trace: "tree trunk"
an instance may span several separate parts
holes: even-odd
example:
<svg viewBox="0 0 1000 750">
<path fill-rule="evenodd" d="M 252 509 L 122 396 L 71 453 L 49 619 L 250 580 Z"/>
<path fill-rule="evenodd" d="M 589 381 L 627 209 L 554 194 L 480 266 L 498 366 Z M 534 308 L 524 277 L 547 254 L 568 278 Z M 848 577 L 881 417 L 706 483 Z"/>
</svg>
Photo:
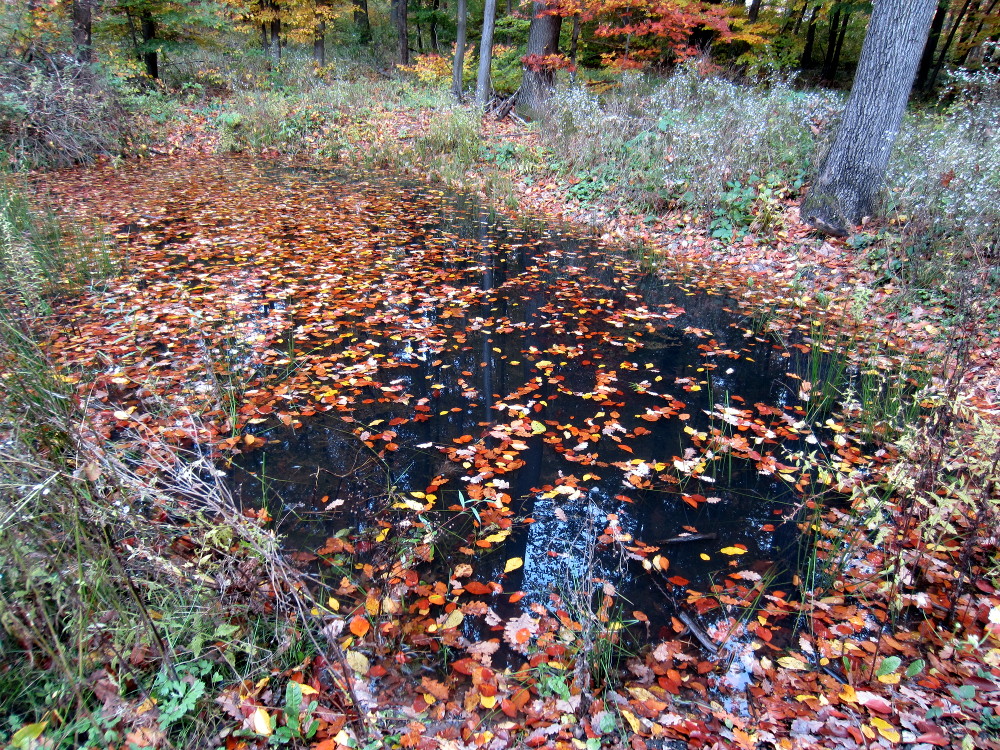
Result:
<svg viewBox="0 0 1000 750">
<path fill-rule="evenodd" d="M 407 0 L 392 0 L 391 13 L 393 23 L 396 29 L 397 39 L 397 58 L 400 65 L 409 65 L 409 45 L 408 22 L 408 13 Z"/>
<path fill-rule="evenodd" d="M 156 26 L 155 21 L 149 11 L 144 11 L 140 17 L 143 48 L 143 60 L 147 75 L 154 80 L 158 79 L 158 55 L 156 49 L 150 49 L 150 43 L 154 41 L 156 37 Z"/>
<path fill-rule="evenodd" d="M 281 22 L 280 18 L 276 17 L 271 20 L 269 25 L 271 54 L 275 62 L 280 62 L 282 52 L 281 37 Z"/>
<path fill-rule="evenodd" d="M 751 4 L 748 10 L 748 20 L 751 22 L 757 22 L 762 3 L 762 0 L 752 0 Z"/>
<path fill-rule="evenodd" d="M 933 18 L 928 39 L 924 48 L 915 81 L 914 87 L 922 91 L 927 89 L 928 78 L 933 65 L 935 54 L 950 4 L 950 0 L 940 0 Z"/>
<path fill-rule="evenodd" d="M 326 22 L 324 19 L 318 21 L 314 33 L 313 57 L 315 64 L 319 67 L 325 67 L 325 44 Z"/>
<path fill-rule="evenodd" d="M 570 63 L 575 75 L 575 71 L 577 60 L 579 39 L 581 28 L 581 17 L 579 13 L 573 15 L 573 24 L 571 34 L 569 55 Z"/>
<path fill-rule="evenodd" d="M 830 17 L 827 44 L 821 74 L 821 78 L 826 81 L 832 80 L 828 74 L 833 64 L 833 58 L 836 46 L 836 41 L 838 37 L 841 12 L 839 8 L 836 8 Z"/>
<path fill-rule="evenodd" d="M 353 20 L 358 33 L 359 41 L 363 44 L 368 44 L 371 36 L 367 0 L 353 0 L 354 11 L 353 12 Z"/>
<path fill-rule="evenodd" d="M 434 52 L 439 53 L 440 49 L 438 34 L 437 17 L 437 13 L 439 9 L 440 0 L 433 0 L 432 7 L 432 12 L 429 23 L 429 35 L 431 48 Z"/>
<path fill-rule="evenodd" d="M 547 3 L 534 1 L 532 5 L 532 13 L 527 44 L 527 56 L 545 56 L 557 54 L 562 17 L 553 15 L 542 15 L 548 8 Z M 539 110 L 543 105 L 554 85 L 555 79 L 554 71 L 550 69 L 526 67 L 524 71 L 518 100 L 520 104 L 531 110 Z"/>
<path fill-rule="evenodd" d="M 76 61 L 82 64 L 90 64 L 92 60 L 92 34 L 91 30 L 92 12 L 91 0 L 72 0 L 72 36 Z"/>
<path fill-rule="evenodd" d="M 819 6 L 814 6 L 807 29 L 807 35 L 805 45 L 800 60 L 800 68 L 806 70 L 812 67 L 812 57 L 815 41 Z"/>
<path fill-rule="evenodd" d="M 899 129 L 936 5 L 936 0 L 879 0 L 875 5 L 864 40 L 857 72 L 848 102 L 832 146 L 822 164 L 814 184 L 803 201 L 800 212 L 803 221 L 825 233 L 843 236 L 864 217 L 875 213 L 892 147 Z"/>
<path fill-rule="evenodd" d="M 457 35 L 452 74 L 452 92 L 458 101 L 462 103 L 463 97 L 464 85 L 463 81 L 465 48 L 467 41 L 467 0 L 457 0 Z"/>
<path fill-rule="evenodd" d="M 845 37 L 850 16 L 850 12 L 844 11 L 842 14 L 839 32 L 837 34 L 832 54 L 829 58 L 830 62 L 829 67 L 824 70 L 824 78 L 831 83 L 835 81 L 837 71 L 839 67 L 840 60 Z"/>
<path fill-rule="evenodd" d="M 944 45 L 940 51 L 936 65 L 934 67 L 927 84 L 929 89 L 933 89 L 958 30 L 964 17 L 968 10 L 972 0 L 966 0 L 954 20 Z"/>
<path fill-rule="evenodd" d="M 491 78 L 491 71 L 493 40 L 496 16 L 496 0 L 486 0 L 484 8 L 484 17 L 480 48 L 480 54 L 476 88 L 476 96 L 475 101 L 477 106 L 484 107 L 487 103 L 492 93 Z"/>
</svg>

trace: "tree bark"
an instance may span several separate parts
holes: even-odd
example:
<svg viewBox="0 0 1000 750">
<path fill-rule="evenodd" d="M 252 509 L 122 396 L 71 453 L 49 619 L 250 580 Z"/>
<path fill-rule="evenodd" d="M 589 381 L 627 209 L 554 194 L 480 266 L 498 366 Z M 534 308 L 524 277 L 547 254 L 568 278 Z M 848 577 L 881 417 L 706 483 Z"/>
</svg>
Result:
<svg viewBox="0 0 1000 750">
<path fill-rule="evenodd" d="M 484 107 L 492 94 L 491 77 L 492 50 L 496 16 L 496 0 L 485 0 L 483 27 L 480 46 L 480 54 L 477 78 L 475 101 L 477 106 Z"/>
<path fill-rule="evenodd" d="M 841 16 L 841 10 L 838 8 L 834 10 L 829 22 L 829 29 L 826 50 L 821 74 L 821 78 L 826 81 L 832 80 L 832 76 L 829 73 L 833 66 L 833 59 L 836 47 L 836 43 L 839 33 L 839 27 Z"/>
<path fill-rule="evenodd" d="M 752 0 L 751 4 L 748 10 L 748 20 L 751 22 L 757 22 L 762 3 L 762 0 Z"/>
<path fill-rule="evenodd" d="M 532 5 L 532 13 L 527 44 L 527 56 L 535 55 L 544 56 L 557 54 L 562 17 L 553 15 L 542 15 L 548 8 L 547 3 L 534 1 Z M 539 110 L 544 104 L 554 85 L 555 79 L 554 71 L 550 69 L 533 69 L 526 67 L 524 71 L 518 100 L 520 104 L 531 110 Z"/>
<path fill-rule="evenodd" d="M 156 39 L 156 26 L 155 21 L 149 11 L 143 11 L 140 17 L 140 21 L 142 40 L 144 46 L 143 59 L 147 75 L 154 80 L 158 79 L 158 55 L 156 49 L 149 49 L 150 43 Z"/>
<path fill-rule="evenodd" d="M 802 220 L 819 230 L 832 235 L 843 236 L 864 217 L 874 214 L 894 141 L 898 133 L 922 51 L 927 38 L 937 0 L 879 0 L 875 5 L 864 40 L 858 68 L 848 102 L 832 146 L 800 210 Z"/>
<path fill-rule="evenodd" d="M 914 87 L 922 91 L 926 89 L 930 71 L 932 69 L 935 55 L 950 4 L 950 0 L 939 0 L 932 22 L 929 35 L 923 51 L 915 81 Z"/>
<path fill-rule="evenodd" d="M 432 12 L 429 23 L 429 35 L 431 48 L 434 52 L 439 53 L 440 49 L 437 19 L 437 15 L 439 8 L 440 0 L 433 0 L 431 8 Z"/>
<path fill-rule="evenodd" d="M 812 57 L 815 41 L 819 6 L 814 6 L 809 20 L 805 45 L 800 60 L 800 68 L 804 70 L 808 69 L 812 67 Z"/>
<path fill-rule="evenodd" d="M 269 25 L 271 54 L 276 62 L 280 62 L 282 52 L 281 39 L 281 22 L 280 18 L 276 17 L 271 20 Z"/>
<path fill-rule="evenodd" d="M 326 23 L 325 19 L 320 19 L 315 28 L 314 35 L 313 56 L 315 64 L 320 67 L 325 67 L 325 43 Z"/>
<path fill-rule="evenodd" d="M 370 21 L 368 13 L 368 9 L 367 0 L 353 0 L 354 11 L 353 12 L 353 20 L 358 32 L 359 40 L 362 44 L 369 44 L 371 35 L 370 32 Z"/>
<path fill-rule="evenodd" d="M 91 0 L 72 0 L 72 37 L 76 61 L 85 65 L 92 63 L 92 7 Z"/>
<path fill-rule="evenodd" d="M 396 29 L 397 37 L 397 58 L 400 65 L 409 65 L 409 44 L 408 21 L 408 13 L 407 0 L 392 0 L 391 12 L 393 23 Z"/>
<path fill-rule="evenodd" d="M 463 81 L 465 48 L 467 41 L 467 0 L 457 0 L 457 35 L 452 74 L 452 92 L 458 101 L 462 103 L 463 97 L 464 85 Z"/>
<path fill-rule="evenodd" d="M 577 12 L 573 17 L 573 23 L 570 41 L 569 57 L 571 66 L 575 69 L 577 61 L 579 39 L 581 28 L 581 15 Z"/>
<path fill-rule="evenodd" d="M 831 83 L 835 81 L 837 71 L 839 67 L 844 42 L 850 17 L 850 11 L 844 11 L 841 18 L 840 28 L 836 38 L 829 66 L 824 72 L 824 78 Z"/>
<path fill-rule="evenodd" d="M 961 23 L 971 4 L 971 0 L 966 0 L 956 16 L 953 22 L 946 40 L 938 56 L 937 62 L 933 69 L 928 82 L 928 88 L 933 89 L 948 53 L 954 41 L 955 36 Z"/>
</svg>

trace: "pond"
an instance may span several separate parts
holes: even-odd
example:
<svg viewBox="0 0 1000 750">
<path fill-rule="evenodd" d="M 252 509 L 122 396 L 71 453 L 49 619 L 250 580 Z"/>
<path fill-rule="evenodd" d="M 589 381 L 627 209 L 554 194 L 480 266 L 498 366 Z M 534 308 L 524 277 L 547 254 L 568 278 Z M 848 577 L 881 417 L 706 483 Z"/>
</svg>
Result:
<svg viewBox="0 0 1000 750">
<path fill-rule="evenodd" d="M 585 608 L 605 594 L 615 597 L 618 617 L 661 623 L 700 594 L 770 577 L 787 581 L 796 564 L 801 477 L 792 454 L 816 448 L 799 390 L 809 354 L 758 333 L 728 296 L 644 271 L 635 259 L 564 230 L 501 217 L 472 198 L 401 178 L 233 158 L 151 162 L 67 175 L 59 190 L 105 218 L 127 250 L 131 273 L 63 311 L 67 340 L 99 334 L 108 347 L 61 346 L 64 365 L 101 368 L 113 438 L 146 412 L 167 440 L 214 443 L 234 497 L 247 507 L 265 507 L 303 560 L 350 567 L 375 561 L 392 542 L 427 582 L 441 582 L 445 591 L 481 596 L 502 621 L 550 600 L 554 593 Z M 468 635 L 483 638 L 489 629 L 470 616 L 465 626 Z M 188 414 L 198 404 L 203 421 L 195 422 Z"/>
</svg>

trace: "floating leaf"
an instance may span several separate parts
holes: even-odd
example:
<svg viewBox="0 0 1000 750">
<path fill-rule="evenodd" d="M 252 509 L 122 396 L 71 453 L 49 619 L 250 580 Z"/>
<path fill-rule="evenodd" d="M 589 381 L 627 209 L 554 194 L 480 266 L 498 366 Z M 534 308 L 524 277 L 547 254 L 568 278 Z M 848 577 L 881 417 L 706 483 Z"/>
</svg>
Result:
<svg viewBox="0 0 1000 750">
<path fill-rule="evenodd" d="M 742 555 L 747 553 L 747 550 L 745 548 L 733 546 L 723 547 L 720 551 L 723 554 L 732 556 L 735 555 Z"/>
<path fill-rule="evenodd" d="M 519 557 L 515 557 L 507 560 L 504 567 L 504 572 L 509 573 L 522 567 L 523 565 L 523 559 Z"/>
<path fill-rule="evenodd" d="M 785 669 L 801 671 L 808 668 L 807 664 L 799 658 L 792 656 L 785 656 L 777 659 L 777 663 Z"/>
<path fill-rule="evenodd" d="M 455 608 L 448 616 L 442 626 L 445 629 L 452 629 L 458 627 L 462 622 L 464 618 L 462 610 Z"/>
</svg>

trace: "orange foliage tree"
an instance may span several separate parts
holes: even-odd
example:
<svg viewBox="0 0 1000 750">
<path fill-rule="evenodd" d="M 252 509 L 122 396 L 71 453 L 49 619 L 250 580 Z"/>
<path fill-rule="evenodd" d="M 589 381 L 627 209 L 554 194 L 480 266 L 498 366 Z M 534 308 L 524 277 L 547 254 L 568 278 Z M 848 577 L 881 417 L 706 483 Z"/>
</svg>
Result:
<svg viewBox="0 0 1000 750">
<path fill-rule="evenodd" d="M 621 68 L 637 68 L 658 62 L 669 62 L 698 54 L 700 45 L 712 40 L 728 40 L 732 35 L 727 8 L 698 0 L 557 0 L 550 4 L 550 13 L 567 17 L 578 17 L 582 23 L 596 22 L 595 37 L 609 40 L 613 48 L 602 56 L 606 64 Z"/>
</svg>

